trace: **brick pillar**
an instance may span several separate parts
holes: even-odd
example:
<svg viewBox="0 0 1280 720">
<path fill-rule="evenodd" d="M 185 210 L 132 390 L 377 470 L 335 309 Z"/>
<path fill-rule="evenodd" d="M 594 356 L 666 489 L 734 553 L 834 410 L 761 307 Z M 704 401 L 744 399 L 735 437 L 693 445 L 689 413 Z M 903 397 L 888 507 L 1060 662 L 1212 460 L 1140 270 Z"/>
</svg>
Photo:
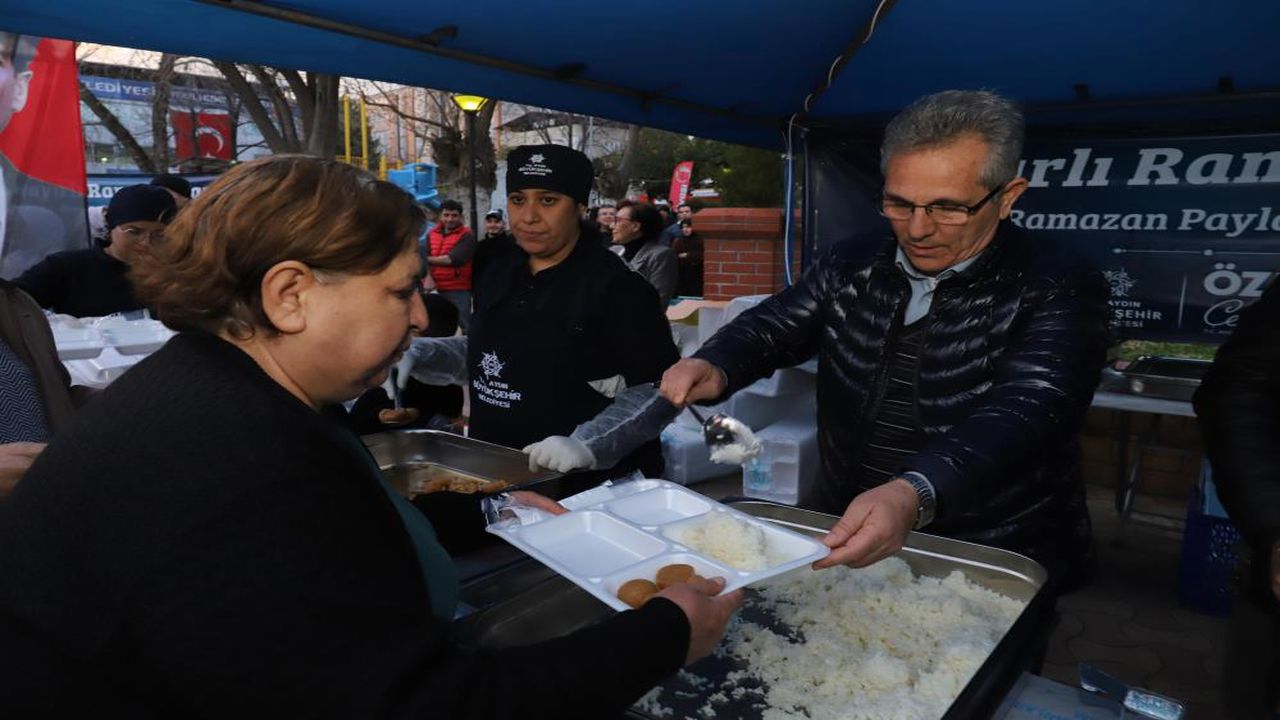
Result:
<svg viewBox="0 0 1280 720">
<path fill-rule="evenodd" d="M 771 294 L 782 289 L 784 260 L 782 211 L 777 208 L 708 208 L 697 213 L 694 220 L 695 229 L 704 240 L 704 298 L 715 300 L 725 300 L 744 295 Z M 800 267 L 797 256 L 792 268 Z"/>
</svg>

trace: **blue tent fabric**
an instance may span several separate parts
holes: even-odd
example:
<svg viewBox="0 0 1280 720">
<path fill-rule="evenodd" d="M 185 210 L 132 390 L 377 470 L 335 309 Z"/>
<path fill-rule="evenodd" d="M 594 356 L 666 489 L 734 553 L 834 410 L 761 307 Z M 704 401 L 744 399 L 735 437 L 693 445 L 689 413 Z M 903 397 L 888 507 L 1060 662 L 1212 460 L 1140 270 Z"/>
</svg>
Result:
<svg viewBox="0 0 1280 720">
<path fill-rule="evenodd" d="M 123 2 L 0 0 L 0 30 L 332 73 L 484 95 L 764 147 L 781 147 L 784 120 L 801 110 L 805 97 L 823 82 L 832 63 L 864 29 L 881 3 L 874 0 L 712 0 L 683 4 L 668 14 L 579 0 L 538 3 L 486 0 L 458 3 L 382 0 L 354 3 L 343 0 L 232 0 L 130 0 Z M 1074 0 L 1070 2 L 1019 2 L 1015 0 L 900 0 L 888 4 L 868 43 L 858 48 L 827 91 L 815 98 L 805 122 L 881 117 L 926 92 L 952 87 L 997 89 L 1030 105 L 1072 102 L 1083 84 L 1095 102 L 1215 95 L 1224 76 L 1237 94 L 1280 90 L 1280 45 L 1271 36 L 1280 24 L 1280 3 L 1270 0 L 1205 3 L 1188 0 Z M 429 53 L 369 38 L 365 30 L 410 42 L 445 26 L 457 27 L 456 37 L 440 39 L 440 47 L 537 69 L 544 77 Z M 289 11 L 357 29 L 356 35 L 237 10 L 236 2 L 251 7 Z M 578 66 L 577 85 L 545 77 L 549 72 Z M 1168 106 L 1155 105 L 1146 117 L 1167 120 Z M 622 94 L 592 83 L 629 90 Z"/>
</svg>

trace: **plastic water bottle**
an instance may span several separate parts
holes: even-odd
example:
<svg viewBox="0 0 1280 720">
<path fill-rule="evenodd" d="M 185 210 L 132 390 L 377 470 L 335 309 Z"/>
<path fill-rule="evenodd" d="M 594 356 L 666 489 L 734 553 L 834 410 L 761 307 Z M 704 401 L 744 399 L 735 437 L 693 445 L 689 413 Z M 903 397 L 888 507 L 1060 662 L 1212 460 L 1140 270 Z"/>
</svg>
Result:
<svg viewBox="0 0 1280 720">
<path fill-rule="evenodd" d="M 761 451 L 758 455 L 750 459 L 743 465 L 744 489 L 745 494 L 752 495 L 771 492 L 773 488 L 772 467 L 772 459 L 767 449 Z"/>
</svg>

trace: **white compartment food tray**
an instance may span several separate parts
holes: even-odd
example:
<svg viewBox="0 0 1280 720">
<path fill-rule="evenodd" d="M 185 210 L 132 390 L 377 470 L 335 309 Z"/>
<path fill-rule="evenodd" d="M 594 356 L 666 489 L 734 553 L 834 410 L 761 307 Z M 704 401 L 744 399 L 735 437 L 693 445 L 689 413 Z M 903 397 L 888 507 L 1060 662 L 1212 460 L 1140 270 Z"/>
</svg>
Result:
<svg viewBox="0 0 1280 720">
<path fill-rule="evenodd" d="M 489 532 L 503 538 L 617 610 L 631 609 L 615 595 L 622 584 L 632 579 L 654 579 L 658 569 L 672 563 L 690 564 L 703 577 L 725 577 L 725 592 L 804 566 L 826 556 L 830 550 L 814 539 L 774 525 L 724 505 L 674 483 L 660 480 L 642 480 L 611 487 L 593 489 L 589 503 L 562 515 L 526 524 L 511 523 L 489 527 Z M 670 537 L 673 532 L 711 520 L 718 513 L 763 530 L 772 564 L 760 571 L 740 570 L 700 553 Z"/>
<path fill-rule="evenodd" d="M 73 328 L 59 326 L 51 328 L 57 353 L 60 360 L 71 360 L 95 358 L 101 354 L 104 348 L 104 340 L 97 330 L 90 328 Z"/>
<path fill-rule="evenodd" d="M 143 321 L 134 321 L 102 328 L 101 332 L 108 344 L 115 348 L 118 353 L 125 355 L 146 354 L 160 349 L 174 333 L 158 321 L 147 320 Z"/>
</svg>

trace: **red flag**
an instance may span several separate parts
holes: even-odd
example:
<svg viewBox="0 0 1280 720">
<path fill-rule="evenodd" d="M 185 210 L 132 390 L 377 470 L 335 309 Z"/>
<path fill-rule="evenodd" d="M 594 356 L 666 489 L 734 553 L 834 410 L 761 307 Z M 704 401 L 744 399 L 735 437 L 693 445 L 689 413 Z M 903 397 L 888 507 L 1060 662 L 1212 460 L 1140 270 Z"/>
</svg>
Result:
<svg viewBox="0 0 1280 720">
<path fill-rule="evenodd" d="M 29 41 L 36 41 L 36 53 L 25 70 L 25 103 L 13 113 L 6 126 L 0 127 L 0 151 L 24 176 L 85 195 L 86 190 L 86 174 L 83 136 L 80 121 L 79 83 L 73 41 L 25 38 Z"/>
<path fill-rule="evenodd" d="M 85 209 L 86 177 L 83 137 L 80 122 L 79 85 L 73 42 L 4 33 L 0 35 L 0 52 L 5 53 L 5 62 L 0 63 L 0 277 L 13 278 L 51 253 L 88 247 L 89 240 Z"/>
<path fill-rule="evenodd" d="M 675 166 L 672 177 L 668 198 L 673 207 L 683 203 L 689 195 L 694 163 L 690 161 L 683 161 Z"/>
<path fill-rule="evenodd" d="M 234 159 L 234 145 L 232 139 L 232 129 L 229 115 L 213 113 L 197 113 L 182 111 L 172 111 L 171 116 L 171 123 L 174 129 L 176 143 L 176 158 L 179 162 L 192 159 L 207 158 L 230 160 Z"/>
</svg>

